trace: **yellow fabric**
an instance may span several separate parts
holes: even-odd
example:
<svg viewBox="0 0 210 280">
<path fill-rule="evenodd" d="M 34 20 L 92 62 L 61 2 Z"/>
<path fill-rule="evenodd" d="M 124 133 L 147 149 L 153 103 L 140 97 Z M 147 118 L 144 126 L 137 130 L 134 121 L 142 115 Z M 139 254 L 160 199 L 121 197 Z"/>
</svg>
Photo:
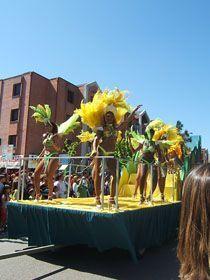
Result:
<svg viewBox="0 0 210 280">
<path fill-rule="evenodd" d="M 89 142 L 93 142 L 94 139 L 96 135 L 93 131 L 92 133 L 88 131 L 82 131 L 78 136 L 77 134 L 77 138 L 79 138 L 82 143 Z"/>
<path fill-rule="evenodd" d="M 123 185 L 124 185 L 128 182 L 129 176 L 129 174 L 126 168 L 125 167 L 122 169 L 122 173 L 120 177 L 119 184 L 119 188 L 118 190 L 120 195 Z"/>
<path fill-rule="evenodd" d="M 132 184 L 130 185 L 135 184 L 136 180 L 136 174 L 130 174 L 129 181 L 128 179 L 128 184 Z"/>
<path fill-rule="evenodd" d="M 46 207 L 54 207 L 58 208 L 71 209 L 83 211 L 99 212 L 99 211 L 112 214 L 116 212 L 114 210 L 110 211 L 108 209 L 108 198 L 110 197 L 105 196 L 105 210 L 97 210 L 95 204 L 95 200 L 93 197 L 89 198 L 81 198 L 55 199 L 51 201 L 46 200 L 42 200 L 37 202 L 29 200 L 21 200 L 14 203 L 18 203 L 30 205 L 34 205 Z M 159 202 L 154 202 L 154 204 L 152 205 L 146 204 L 139 206 L 139 199 L 135 199 L 128 197 L 120 197 L 119 200 L 119 211 L 129 211 L 146 208 L 151 207 L 155 207 L 160 205 L 164 204 Z M 169 202 L 167 203 L 163 203 L 166 204 L 172 204 Z"/>
<path fill-rule="evenodd" d="M 165 193 L 165 200 L 168 201 L 173 201 L 173 196 L 175 200 L 175 201 L 179 201 L 181 196 L 181 183 L 179 178 L 179 174 L 171 175 L 173 174 L 167 174 L 166 180 Z M 119 188 L 119 196 L 124 197 L 132 197 L 134 193 L 135 187 L 136 174 L 131 174 L 127 181 Z M 161 199 L 160 194 L 159 188 L 158 185 L 153 195 L 154 200 L 158 200 L 157 201 Z M 150 176 L 148 176 L 146 191 L 146 195 L 147 197 L 150 193 Z M 174 184 L 174 189 L 173 187 Z"/>
</svg>

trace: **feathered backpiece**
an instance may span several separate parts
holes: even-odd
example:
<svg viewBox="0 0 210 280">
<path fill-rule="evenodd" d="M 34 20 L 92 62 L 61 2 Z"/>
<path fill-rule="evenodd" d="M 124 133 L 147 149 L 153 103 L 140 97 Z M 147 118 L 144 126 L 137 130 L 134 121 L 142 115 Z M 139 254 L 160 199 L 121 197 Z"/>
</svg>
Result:
<svg viewBox="0 0 210 280">
<path fill-rule="evenodd" d="M 37 107 L 31 106 L 30 107 L 34 112 L 32 116 L 37 121 L 35 122 L 40 122 L 45 124 L 50 123 L 51 115 L 51 110 L 48 104 L 43 104 L 45 105 L 38 104 Z"/>
<path fill-rule="evenodd" d="M 140 145 L 138 144 L 143 144 L 145 140 L 145 136 L 134 131 L 132 131 L 130 132 L 131 138 L 131 143 L 134 149 L 135 149 Z"/>
<path fill-rule="evenodd" d="M 45 124 L 45 126 L 48 122 L 50 125 L 51 121 L 51 109 L 48 104 L 43 104 L 45 105 L 38 104 L 37 107 L 31 106 L 30 107 L 34 112 L 32 116 L 33 117 L 35 118 L 36 122 L 40 122 Z M 80 125 L 80 122 L 78 122 L 79 115 L 77 114 L 73 114 L 68 120 L 63 123 L 59 125 L 57 125 L 58 129 L 58 134 L 66 135 L 73 131 L 75 129 Z"/>
<path fill-rule="evenodd" d="M 150 126 L 154 129 L 155 132 L 153 136 L 152 140 L 158 142 L 159 146 L 164 149 L 165 147 L 167 150 L 167 154 L 172 156 L 173 155 L 177 155 L 180 159 L 182 156 L 182 144 L 184 143 L 184 139 L 183 138 L 176 127 L 168 124 L 166 124 L 162 121 L 158 119 L 158 121 L 154 121 L 154 126 Z"/>
<path fill-rule="evenodd" d="M 160 119 L 156 119 L 152 121 L 147 125 L 145 132 L 147 133 L 149 139 L 153 138 L 152 137 L 151 132 L 151 130 L 154 130 L 155 134 L 158 131 L 162 130 L 160 129 L 166 124 Z"/>
<path fill-rule="evenodd" d="M 70 118 L 63 123 L 58 126 L 58 134 L 66 135 L 73 131 L 75 129 L 79 127 L 80 126 L 80 122 L 78 121 L 79 115 L 77 114 L 73 114 Z"/>
<path fill-rule="evenodd" d="M 127 104 L 125 96 L 125 92 L 118 90 L 120 89 L 116 89 L 111 91 L 107 90 L 103 91 L 99 91 L 95 94 L 93 99 L 92 102 L 84 103 L 82 101 L 80 109 L 78 109 L 74 112 L 77 114 L 81 117 L 83 123 L 87 125 L 92 129 L 95 130 L 96 128 L 101 126 L 103 122 L 104 114 L 110 111 L 115 115 L 116 122 L 119 124 L 122 120 L 125 114 L 129 109 L 129 105 Z"/>
</svg>

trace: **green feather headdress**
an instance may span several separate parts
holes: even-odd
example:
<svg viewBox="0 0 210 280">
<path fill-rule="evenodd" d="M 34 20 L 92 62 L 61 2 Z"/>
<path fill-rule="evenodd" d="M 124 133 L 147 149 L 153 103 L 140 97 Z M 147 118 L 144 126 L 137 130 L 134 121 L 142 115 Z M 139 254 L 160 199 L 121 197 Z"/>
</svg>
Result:
<svg viewBox="0 0 210 280">
<path fill-rule="evenodd" d="M 40 122 L 45 124 L 50 123 L 51 115 L 51 110 L 48 104 L 44 104 L 44 106 L 40 104 L 38 104 L 37 107 L 31 106 L 30 107 L 34 112 L 32 116 L 37 121 L 35 122 Z"/>
</svg>

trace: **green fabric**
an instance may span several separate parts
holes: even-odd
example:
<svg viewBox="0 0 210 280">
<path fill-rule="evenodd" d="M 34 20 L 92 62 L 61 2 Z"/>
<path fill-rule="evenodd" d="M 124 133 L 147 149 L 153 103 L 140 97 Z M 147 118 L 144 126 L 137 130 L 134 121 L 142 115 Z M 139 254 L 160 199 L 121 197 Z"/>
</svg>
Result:
<svg viewBox="0 0 210 280">
<path fill-rule="evenodd" d="M 16 203 L 8 203 L 8 232 L 9 238 L 17 238 L 27 236 L 29 245 L 30 246 L 34 245 L 41 246 L 52 244 L 86 244 L 92 247 L 96 247 L 100 252 L 115 247 L 124 249 L 129 251 L 134 261 L 137 261 L 136 252 L 141 249 L 160 245 L 167 240 L 176 234 L 179 219 L 180 203 L 159 206 L 131 211 L 120 212 L 112 214 L 108 213 L 91 212 L 58 208 L 27 205 Z"/>
<path fill-rule="evenodd" d="M 54 157 L 58 156 L 58 152 L 51 152 L 50 154 L 46 155 L 44 155 L 44 162 L 45 172 L 46 172 L 48 165 L 52 157 Z"/>
</svg>

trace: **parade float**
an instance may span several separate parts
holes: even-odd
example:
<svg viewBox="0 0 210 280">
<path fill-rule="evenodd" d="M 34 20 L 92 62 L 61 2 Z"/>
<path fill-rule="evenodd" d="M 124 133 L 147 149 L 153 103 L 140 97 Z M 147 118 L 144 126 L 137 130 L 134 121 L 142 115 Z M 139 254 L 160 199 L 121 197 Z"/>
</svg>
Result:
<svg viewBox="0 0 210 280">
<path fill-rule="evenodd" d="M 134 261 L 136 261 L 140 250 L 154 246 L 158 246 L 176 234 L 179 219 L 181 192 L 182 184 L 180 175 L 186 159 L 190 154 L 183 136 L 177 127 L 168 124 L 159 119 L 154 120 L 147 125 L 144 135 L 132 129 L 132 122 L 141 106 L 133 109 L 127 102 L 124 92 L 117 89 L 112 91 L 97 92 L 92 101 L 85 104 L 82 102 L 80 107 L 71 118 L 61 125 L 52 124 L 50 117 L 50 110 L 49 105 L 33 107 L 34 113 L 33 117 L 38 121 L 48 125 L 52 129 L 43 138 L 43 150 L 39 157 L 37 166 L 35 170 L 34 184 L 36 189 L 36 201 L 19 200 L 8 204 L 8 230 L 10 238 L 28 237 L 28 242 L 30 246 L 86 244 L 102 251 L 115 247 L 124 249 L 129 251 Z M 75 198 L 69 197 L 70 185 L 68 189 L 67 199 L 52 199 L 52 179 L 59 165 L 58 156 L 63 150 L 65 136 L 72 132 L 77 125 L 79 116 L 81 124 L 87 129 L 79 132 L 77 136 L 81 143 L 89 142 L 91 146 L 91 153 L 82 158 L 79 154 L 68 158 L 69 172 L 68 176 L 71 177 L 73 160 L 85 159 L 87 166 L 91 171 L 94 183 L 95 197 L 81 198 Z M 42 172 L 47 173 L 49 193 L 48 200 L 41 200 L 39 186 L 39 177 Z M 110 196 L 104 194 L 105 173 L 110 175 Z M 19 180 L 19 198 L 24 187 L 24 179 Z"/>
</svg>

